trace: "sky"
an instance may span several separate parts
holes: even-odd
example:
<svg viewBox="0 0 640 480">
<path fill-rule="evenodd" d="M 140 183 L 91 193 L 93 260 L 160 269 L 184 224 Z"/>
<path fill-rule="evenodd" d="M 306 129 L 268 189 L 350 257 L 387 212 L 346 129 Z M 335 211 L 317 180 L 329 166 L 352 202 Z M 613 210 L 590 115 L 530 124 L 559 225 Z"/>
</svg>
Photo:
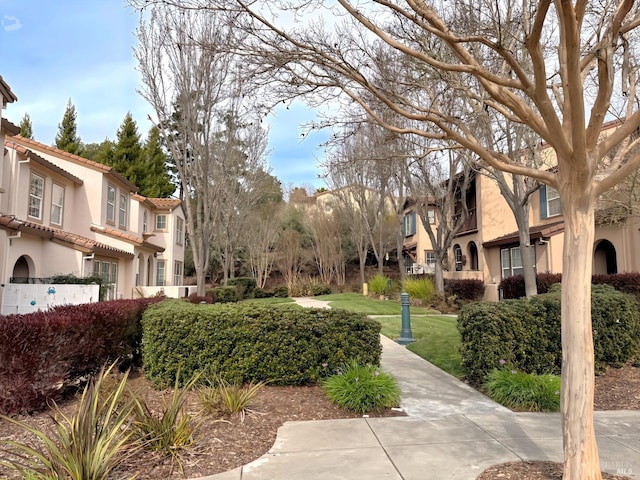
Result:
<svg viewBox="0 0 640 480">
<path fill-rule="evenodd" d="M 9 105 L 2 115 L 17 126 L 26 112 L 31 117 L 35 140 L 52 145 L 69 98 L 76 107 L 78 134 L 84 143 L 100 142 L 107 138 L 115 140 L 117 129 L 130 111 L 144 139 L 150 127 L 151 106 L 136 92 L 142 86 L 132 49 L 136 41 L 133 33 L 138 23 L 138 16 L 126 7 L 124 0 L 0 0 L 0 74 L 18 98 L 18 102 Z M 270 124 L 269 161 L 272 171 L 286 189 L 292 186 L 322 187 L 324 183 L 319 177 L 317 165 L 323 154 L 320 144 L 328 138 L 328 132 L 311 133 L 302 141 L 300 124 L 314 120 L 314 113 L 297 101 L 288 108 L 280 107 L 268 119 Z"/>
</svg>

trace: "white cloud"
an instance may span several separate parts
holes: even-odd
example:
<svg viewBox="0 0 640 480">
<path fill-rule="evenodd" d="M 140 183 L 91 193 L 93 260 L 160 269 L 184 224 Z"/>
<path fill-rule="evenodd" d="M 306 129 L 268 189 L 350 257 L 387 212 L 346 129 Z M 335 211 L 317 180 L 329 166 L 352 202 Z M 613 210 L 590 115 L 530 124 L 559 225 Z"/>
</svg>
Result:
<svg viewBox="0 0 640 480">
<path fill-rule="evenodd" d="M 22 28 L 22 24 L 18 18 L 14 16 L 4 15 L 2 22 L 2 26 L 5 31 L 9 32 L 18 30 Z"/>
</svg>

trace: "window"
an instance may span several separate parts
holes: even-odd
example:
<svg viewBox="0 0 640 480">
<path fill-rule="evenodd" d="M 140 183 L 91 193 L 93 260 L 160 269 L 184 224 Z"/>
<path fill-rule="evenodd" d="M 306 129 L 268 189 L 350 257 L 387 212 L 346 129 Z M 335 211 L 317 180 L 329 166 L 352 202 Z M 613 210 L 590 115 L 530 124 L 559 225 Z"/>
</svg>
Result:
<svg viewBox="0 0 640 480">
<path fill-rule="evenodd" d="M 37 219 L 42 219 L 42 208 L 44 189 L 44 178 L 35 174 L 31 174 L 29 195 L 28 216 Z"/>
<path fill-rule="evenodd" d="M 104 289 L 104 300 L 112 300 L 116 298 L 117 290 L 117 265 L 118 264 L 104 261 L 94 260 L 94 270 L 93 275 L 102 278 L 102 286 Z"/>
<path fill-rule="evenodd" d="M 522 256 L 520 247 L 514 247 L 501 249 L 501 258 L 502 278 L 507 278 L 511 276 L 519 275 L 523 274 Z M 531 248 L 530 250 L 532 258 L 532 263 L 535 268 L 535 248 Z"/>
<path fill-rule="evenodd" d="M 148 214 L 146 210 L 143 213 L 143 233 L 145 233 L 147 232 L 148 224 Z"/>
<path fill-rule="evenodd" d="M 127 223 L 128 198 L 126 194 L 121 193 L 119 199 L 119 226 L 126 229 Z"/>
<path fill-rule="evenodd" d="M 436 260 L 435 255 L 433 251 L 425 251 L 425 263 L 431 265 L 436 263 Z"/>
<path fill-rule="evenodd" d="M 178 217 L 176 219 L 176 225 L 175 240 L 177 244 L 182 245 L 184 240 L 184 221 L 182 218 Z"/>
<path fill-rule="evenodd" d="M 454 254 L 455 266 L 455 270 L 458 271 L 462 271 L 463 263 L 463 257 L 462 250 L 460 246 L 461 245 L 456 244 L 453 249 Z"/>
<path fill-rule="evenodd" d="M 174 286 L 181 286 L 182 284 L 183 270 L 183 266 L 182 262 L 176 261 L 174 263 L 174 283 L 173 281 Z"/>
<path fill-rule="evenodd" d="M 404 216 L 403 223 L 403 229 L 405 237 L 415 235 L 416 231 L 416 212 L 410 212 Z"/>
<path fill-rule="evenodd" d="M 116 194 L 116 190 L 114 186 L 108 184 L 107 191 L 107 209 L 106 216 L 107 222 L 115 223 L 115 210 Z"/>
<path fill-rule="evenodd" d="M 167 219 L 166 215 L 156 215 L 156 224 L 155 229 L 158 230 L 166 230 L 167 228 Z"/>
<path fill-rule="evenodd" d="M 52 193 L 51 216 L 51 223 L 57 225 L 62 225 L 63 214 L 64 196 L 64 189 L 61 185 L 53 184 Z"/>
<path fill-rule="evenodd" d="M 546 218 L 562 214 L 562 205 L 560 199 L 559 192 L 555 189 L 544 184 L 540 189 L 540 214 L 541 218 Z"/>
<path fill-rule="evenodd" d="M 164 260 L 159 260 L 157 261 L 156 272 L 156 286 L 164 286 L 165 284 L 165 265 L 166 261 Z"/>
<path fill-rule="evenodd" d="M 429 209 L 427 213 L 428 215 L 428 221 L 430 225 L 434 225 L 435 223 L 435 210 L 431 209 Z"/>
</svg>

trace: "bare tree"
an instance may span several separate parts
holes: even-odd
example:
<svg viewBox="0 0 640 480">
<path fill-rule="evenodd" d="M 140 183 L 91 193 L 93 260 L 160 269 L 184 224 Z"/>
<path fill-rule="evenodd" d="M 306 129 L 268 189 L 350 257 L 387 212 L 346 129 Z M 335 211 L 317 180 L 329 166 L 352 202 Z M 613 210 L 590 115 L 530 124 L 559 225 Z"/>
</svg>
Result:
<svg viewBox="0 0 640 480">
<path fill-rule="evenodd" d="M 331 285 L 334 281 L 339 285 L 344 285 L 346 264 L 345 253 L 343 247 L 343 237 L 340 222 L 340 217 L 332 214 L 334 212 L 326 212 L 320 209 L 309 211 L 305 218 L 305 224 L 308 230 L 311 235 L 314 258 L 321 282 L 327 285 Z"/>
<path fill-rule="evenodd" d="M 276 248 L 279 234 L 282 229 L 281 216 L 282 205 L 270 204 L 265 207 L 258 208 L 251 211 L 248 216 L 248 223 L 252 228 L 243 230 L 243 236 L 242 243 L 246 250 L 248 267 L 256 281 L 258 288 L 264 288 L 273 268 L 276 257 Z"/>
<path fill-rule="evenodd" d="M 563 353 L 561 407 L 565 457 L 564 478 L 568 480 L 601 479 L 593 421 L 594 371 L 590 280 L 592 269 L 591 253 L 594 237 L 594 210 L 596 198 L 626 178 L 640 165 L 640 154 L 634 149 L 639 140 L 628 143 L 609 163 L 602 161 L 640 126 L 640 109 L 636 91 L 640 21 L 639 5 L 634 0 L 607 0 L 597 3 L 580 0 L 544 0 L 535 2 L 472 0 L 390 2 L 386 0 L 354 3 L 344 0 L 328 7 L 338 9 L 350 19 L 328 31 L 315 23 L 304 29 L 294 22 L 287 25 L 269 14 L 275 9 L 259 9 L 261 4 L 227 1 L 184 0 L 191 5 L 243 9 L 256 24 L 247 30 L 248 49 L 260 62 L 255 74 L 269 73 L 269 82 L 280 84 L 283 97 L 315 93 L 314 104 L 343 95 L 362 106 L 377 121 L 392 131 L 454 142 L 474 153 L 482 162 L 507 173 L 528 176 L 559 190 L 565 221 L 562 302 L 562 341 Z M 486 109 L 530 128 L 554 151 L 558 168 L 548 170 L 532 168 L 493 148 L 467 126 Z M 372 37 L 394 48 L 400 56 L 396 84 L 410 85 L 406 92 L 391 90 L 376 82 L 378 68 Z M 487 4 L 496 4 L 493 15 L 500 15 L 500 22 L 483 22 L 475 32 L 461 27 L 460 14 L 470 6 L 482 16 Z M 415 124 L 398 126 L 386 121 L 367 103 L 364 91 Z M 600 135 L 604 122 L 618 117 L 620 123 L 610 135 Z M 442 78 L 451 86 L 447 92 L 434 92 L 429 83 Z M 444 96 L 456 96 L 456 109 L 441 107 Z M 493 67 L 498 60 L 511 68 L 498 74 Z M 507 48 L 505 36 L 515 37 L 514 48 Z M 524 57 L 530 58 L 531 70 L 522 67 Z M 514 22 L 515 28 L 502 30 L 503 25 Z M 327 98 L 317 98 L 320 92 L 326 92 Z M 451 56 L 439 55 L 445 49 Z"/>
</svg>

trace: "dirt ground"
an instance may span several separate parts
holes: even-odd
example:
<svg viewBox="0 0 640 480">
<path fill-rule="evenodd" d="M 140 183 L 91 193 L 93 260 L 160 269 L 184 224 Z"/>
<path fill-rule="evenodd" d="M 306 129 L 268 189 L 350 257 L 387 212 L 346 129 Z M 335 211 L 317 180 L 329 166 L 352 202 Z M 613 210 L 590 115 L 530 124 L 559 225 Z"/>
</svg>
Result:
<svg viewBox="0 0 640 480">
<path fill-rule="evenodd" d="M 266 386 L 260 393 L 252 407 L 252 411 L 242 423 L 239 417 L 205 417 L 200 427 L 196 442 L 190 450 L 180 456 L 181 466 L 154 453 L 137 452 L 134 458 L 122 462 L 114 478 L 163 479 L 200 477 L 226 471 L 247 463 L 263 455 L 275 441 L 277 429 L 286 421 L 315 420 L 359 417 L 361 415 L 340 409 L 329 402 L 319 386 L 291 387 Z M 610 369 L 596 379 L 596 395 L 595 404 L 597 410 L 640 409 L 640 368 L 628 366 L 618 369 Z M 561 465 L 545 462 L 521 462 L 491 467 L 479 476 L 478 480 L 537 480 L 561 478 Z M 168 395 L 169 391 L 159 392 L 152 389 L 143 377 L 137 376 L 130 380 L 130 387 L 151 404 L 160 405 L 163 394 Z M 0 421 L 0 438 L 7 440 L 29 441 L 30 437 L 10 423 Z M 46 428 L 51 428 L 51 418 L 44 412 L 30 416 L 26 420 L 31 424 Z M 70 399 L 61 406 L 67 413 L 74 410 L 74 400 Z M 195 413 L 199 409 L 195 395 L 190 398 L 189 409 Z M 389 416 L 402 414 L 391 410 L 371 414 L 371 416 Z M 0 479 L 11 474 L 0 466 Z M 606 480 L 623 479 L 627 477 L 606 475 Z M 7 456 L 0 448 L 0 459 Z"/>
</svg>

